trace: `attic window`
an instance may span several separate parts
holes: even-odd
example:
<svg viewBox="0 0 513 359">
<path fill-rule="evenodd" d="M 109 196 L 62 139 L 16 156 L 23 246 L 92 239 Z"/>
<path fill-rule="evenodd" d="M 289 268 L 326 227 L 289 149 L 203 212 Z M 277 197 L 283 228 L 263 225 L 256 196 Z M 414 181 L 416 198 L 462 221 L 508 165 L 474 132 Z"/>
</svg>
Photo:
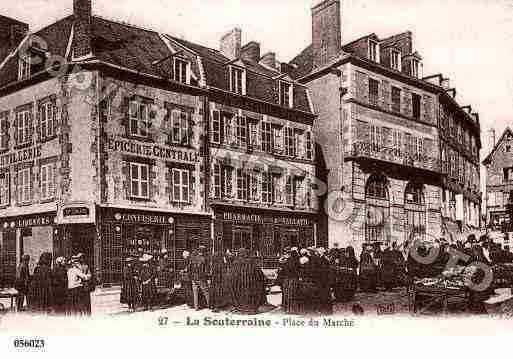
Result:
<svg viewBox="0 0 513 359">
<path fill-rule="evenodd" d="M 19 57 L 18 68 L 18 80 L 24 80 L 29 78 L 31 74 L 31 65 L 30 58 L 31 60 L 30 54 L 26 54 L 24 55 Z"/>
<path fill-rule="evenodd" d="M 415 59 L 411 59 L 411 65 L 410 74 L 412 77 L 419 78 L 419 60 Z"/>
<path fill-rule="evenodd" d="M 390 60 L 390 64 L 391 68 L 396 70 L 401 71 L 401 55 L 399 51 L 394 49 L 391 49 Z"/>
<path fill-rule="evenodd" d="M 368 52 L 369 52 L 368 55 L 370 60 L 375 62 L 379 62 L 379 46 L 378 42 L 374 41 L 369 39 Z"/>
<path fill-rule="evenodd" d="M 188 61 L 182 58 L 176 57 L 174 58 L 174 62 L 173 71 L 174 69 L 173 78 L 174 80 L 185 84 L 189 84 L 190 82 L 190 65 Z"/>
<path fill-rule="evenodd" d="M 230 66 L 230 91 L 236 93 L 236 94 L 245 95 L 246 93 L 246 84 L 245 82 L 246 78 L 244 69 L 238 67 L 232 66 Z"/>
<path fill-rule="evenodd" d="M 285 81 L 279 81 L 279 93 L 280 105 L 288 107 L 292 107 L 293 103 L 292 86 L 293 85 Z"/>
</svg>

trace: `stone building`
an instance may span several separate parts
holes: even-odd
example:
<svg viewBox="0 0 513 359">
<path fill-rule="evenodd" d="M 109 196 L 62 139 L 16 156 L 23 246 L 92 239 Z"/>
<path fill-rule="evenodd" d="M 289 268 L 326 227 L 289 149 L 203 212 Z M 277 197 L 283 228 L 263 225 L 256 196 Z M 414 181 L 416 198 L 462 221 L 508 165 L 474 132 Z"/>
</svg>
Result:
<svg viewBox="0 0 513 359">
<path fill-rule="evenodd" d="M 0 243 L 1 281 L 11 283 L 22 254 L 30 254 L 32 268 L 43 251 L 68 257 L 78 252 L 84 252 L 100 283 L 111 284 L 120 282 L 123 262 L 127 256 L 168 251 L 176 269 L 180 269 L 182 251 L 204 245 L 211 250 L 224 250 L 247 246 L 262 256 L 274 257 L 282 245 L 298 243 L 299 233 L 304 233 L 309 245 L 315 242 L 316 203 L 307 186 L 314 174 L 312 126 L 314 117 L 306 88 L 281 72 L 273 54 L 260 55 L 259 45 L 253 42 L 241 48 L 239 29 L 222 40 L 220 52 L 169 35 L 92 15 L 92 0 L 73 0 L 73 14 L 34 33 L 28 33 L 29 25 L 0 16 L 0 29 L 8 29 L 0 46 Z"/>
<path fill-rule="evenodd" d="M 328 185 L 323 200 L 325 210 L 319 224 L 319 240 L 327 238 L 331 244 L 352 245 L 359 249 L 363 242 L 402 241 L 416 237 L 432 239 L 448 235 L 442 229 L 442 175 L 440 163 L 439 103 L 445 92 L 442 87 L 422 77 L 422 57 L 414 48 L 411 31 L 384 38 L 371 34 L 342 45 L 342 25 L 340 19 L 340 0 L 326 0 L 312 8 L 312 43 L 290 62 L 291 76 L 309 87 L 318 117 L 314 125 L 314 136 L 321 149 L 317 152 L 319 177 Z"/>
<path fill-rule="evenodd" d="M 496 144 L 492 139 L 492 149 L 489 155 L 484 159 L 483 164 L 486 168 L 486 224 L 489 229 L 494 231 L 509 232 L 513 232 L 510 221 L 507 205 L 513 201 L 513 132 L 508 126 Z M 493 138 L 495 136 L 493 131 Z"/>
</svg>

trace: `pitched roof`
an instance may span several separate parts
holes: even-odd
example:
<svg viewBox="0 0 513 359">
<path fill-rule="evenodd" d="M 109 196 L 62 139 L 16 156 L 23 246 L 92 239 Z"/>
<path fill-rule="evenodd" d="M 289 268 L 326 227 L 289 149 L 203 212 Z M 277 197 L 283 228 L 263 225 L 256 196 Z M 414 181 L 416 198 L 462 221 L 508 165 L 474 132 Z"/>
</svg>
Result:
<svg viewBox="0 0 513 359">
<path fill-rule="evenodd" d="M 513 136 L 513 132 L 510 128 L 509 126 L 508 126 L 503 133 L 500 138 L 496 143 L 489 155 L 483 160 L 483 165 L 485 165 L 491 162 L 495 153 L 498 149 L 508 134 L 511 136 Z"/>
</svg>

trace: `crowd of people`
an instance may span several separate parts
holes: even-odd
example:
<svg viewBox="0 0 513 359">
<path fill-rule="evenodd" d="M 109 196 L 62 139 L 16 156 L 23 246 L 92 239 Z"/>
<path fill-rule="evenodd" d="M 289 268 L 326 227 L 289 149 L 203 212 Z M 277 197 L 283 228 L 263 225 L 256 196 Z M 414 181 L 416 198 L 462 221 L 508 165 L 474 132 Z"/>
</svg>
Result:
<svg viewBox="0 0 513 359">
<path fill-rule="evenodd" d="M 43 314 L 72 315 L 91 315 L 91 297 L 90 292 L 95 289 L 94 278 L 81 252 L 67 260 L 63 257 L 56 258 L 52 269 L 53 254 L 46 252 L 41 255 L 32 275 L 29 268 L 30 256 L 24 255 L 18 268 L 15 284 L 15 288 L 18 293 L 16 300 L 17 310 Z"/>
</svg>

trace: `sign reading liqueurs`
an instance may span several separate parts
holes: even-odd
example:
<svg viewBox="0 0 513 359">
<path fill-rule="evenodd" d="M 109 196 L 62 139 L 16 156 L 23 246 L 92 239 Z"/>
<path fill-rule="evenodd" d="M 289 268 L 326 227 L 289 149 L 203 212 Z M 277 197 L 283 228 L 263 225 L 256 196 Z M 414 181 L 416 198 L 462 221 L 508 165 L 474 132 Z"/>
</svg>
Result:
<svg viewBox="0 0 513 359">
<path fill-rule="evenodd" d="M 180 148 L 143 143 L 132 140 L 116 138 L 109 138 L 107 144 L 107 149 L 110 151 L 120 152 L 128 154 L 137 155 L 159 159 L 167 160 L 177 162 L 194 163 L 199 162 L 199 156 L 197 151 Z"/>
</svg>

